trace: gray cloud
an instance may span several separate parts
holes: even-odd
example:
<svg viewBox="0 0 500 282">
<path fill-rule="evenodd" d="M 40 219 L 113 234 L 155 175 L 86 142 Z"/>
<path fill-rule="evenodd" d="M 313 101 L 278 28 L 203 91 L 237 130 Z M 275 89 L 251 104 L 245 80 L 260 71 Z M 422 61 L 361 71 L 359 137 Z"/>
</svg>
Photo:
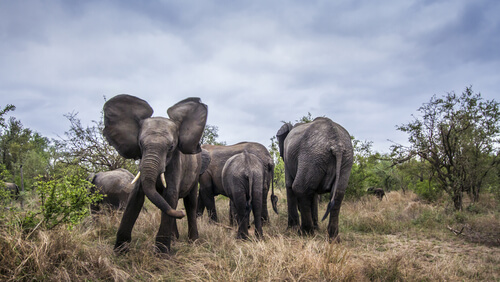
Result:
<svg viewBox="0 0 500 282">
<path fill-rule="evenodd" d="M 267 145 L 283 121 L 295 121 L 309 112 L 314 116 L 328 116 L 343 125 L 358 139 L 373 141 L 375 150 L 387 152 L 390 144 L 387 139 L 405 143 L 405 136 L 395 130 L 395 126 L 409 121 L 417 108 L 434 94 L 440 95 L 453 90 L 460 93 L 468 85 L 488 99 L 498 99 L 500 58 L 496 49 L 500 36 L 500 5 L 495 1 L 377 1 L 283 1 L 242 3 L 233 1 L 191 3 L 178 1 L 0 1 L 0 107 L 10 102 L 18 108 L 13 114 L 26 126 L 50 137 L 63 134 L 70 126 L 62 115 L 76 111 L 85 125 L 99 118 L 104 99 L 122 93 L 136 95 L 148 101 L 155 110 L 155 115 L 165 115 L 168 107 L 187 96 L 197 96 L 210 106 L 208 123 L 219 126 L 220 138 L 230 144 L 245 140 L 257 141 Z"/>
</svg>

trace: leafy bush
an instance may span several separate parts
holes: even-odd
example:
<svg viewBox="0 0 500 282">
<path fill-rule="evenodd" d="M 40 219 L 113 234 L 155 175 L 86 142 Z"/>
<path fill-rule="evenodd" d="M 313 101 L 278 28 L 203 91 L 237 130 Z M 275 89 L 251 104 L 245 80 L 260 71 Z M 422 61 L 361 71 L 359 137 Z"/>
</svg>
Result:
<svg viewBox="0 0 500 282">
<path fill-rule="evenodd" d="M 429 179 L 424 179 L 423 181 L 419 181 L 415 183 L 413 189 L 416 194 L 422 199 L 430 202 L 435 201 L 441 197 L 442 195 L 443 190 L 441 190 L 434 182 L 427 180 Z"/>
<path fill-rule="evenodd" d="M 24 227 L 29 228 L 42 224 L 46 229 L 51 229 L 61 224 L 68 224 L 70 229 L 71 228 L 89 214 L 89 206 L 102 200 L 102 196 L 96 192 L 90 192 L 91 183 L 86 180 L 83 171 L 75 174 L 66 174 L 57 179 L 42 181 L 39 177 L 35 184 L 36 190 L 39 196 L 40 202 L 40 206 L 38 211 L 28 213 L 23 223 Z"/>
</svg>

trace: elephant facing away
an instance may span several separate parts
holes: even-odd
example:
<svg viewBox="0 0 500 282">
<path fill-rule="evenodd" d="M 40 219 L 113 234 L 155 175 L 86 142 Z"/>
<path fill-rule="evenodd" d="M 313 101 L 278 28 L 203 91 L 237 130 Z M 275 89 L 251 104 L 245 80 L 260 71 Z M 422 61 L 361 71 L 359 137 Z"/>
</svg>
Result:
<svg viewBox="0 0 500 282">
<path fill-rule="evenodd" d="M 184 217 L 187 212 L 188 224 L 188 234 L 189 240 L 195 240 L 199 237 L 196 220 L 197 185 L 202 165 L 201 149 L 199 143 L 207 120 L 207 106 L 201 102 L 199 98 L 189 98 L 179 102 L 167 110 L 169 118 L 159 117 L 152 117 L 153 111 L 147 102 L 137 97 L 125 94 L 121 94 L 112 98 L 105 103 L 103 108 L 105 126 L 103 133 L 107 140 L 123 157 L 131 159 L 140 159 L 139 172 L 134 180 L 135 184 L 130 196 L 118 230 L 114 249 L 118 252 L 127 251 L 131 236 L 131 232 L 144 203 L 145 196 L 162 211 L 160 227 L 156 237 L 156 249 L 160 252 L 169 252 L 176 219 Z M 184 199 L 185 212 L 176 209 L 180 197 Z"/>
<path fill-rule="evenodd" d="M 315 204 L 316 194 L 330 193 L 330 201 L 323 219 L 330 215 L 328 227 L 329 238 L 338 240 L 338 220 L 340 208 L 347 186 L 353 162 L 353 148 L 349 133 L 340 125 L 325 117 L 319 117 L 308 123 L 300 123 L 293 126 L 289 123 L 285 123 L 277 132 L 280 154 L 284 161 L 285 167 L 285 178 L 287 195 L 288 217 L 288 227 L 294 227 L 300 224 L 300 228 L 303 233 L 314 233 L 313 217 Z M 298 211 L 300 209 L 300 223 Z"/>
<path fill-rule="evenodd" d="M 262 238 L 262 220 L 263 196 L 265 182 L 264 176 L 266 171 L 265 167 L 259 158 L 255 155 L 245 151 L 242 153 L 236 154 L 227 160 L 223 168 L 222 174 L 223 188 L 226 194 L 230 199 L 231 204 L 235 212 L 238 225 L 237 238 L 248 239 L 248 231 L 250 212 L 252 211 L 254 216 L 255 232 L 257 238 Z"/>
<path fill-rule="evenodd" d="M 115 170 L 89 174 L 88 180 L 94 185 L 94 189 L 99 192 L 104 196 L 102 201 L 98 204 L 106 204 L 114 208 L 119 209 L 125 208 L 128 198 L 134 187 L 131 183 L 135 176 L 127 170 L 122 168 L 119 168 Z M 99 205 L 94 205 L 91 207 L 94 212 L 99 210 Z"/>
<path fill-rule="evenodd" d="M 200 185 L 197 212 L 199 217 L 202 215 L 206 206 L 211 221 L 218 222 L 218 218 L 215 203 L 214 197 L 220 194 L 228 196 L 224 190 L 222 182 L 222 171 L 225 164 L 228 159 L 235 155 L 246 151 L 258 157 L 264 166 L 264 184 L 262 196 L 262 217 L 263 221 L 269 221 L 269 216 L 267 206 L 267 197 L 270 185 L 272 188 L 271 200 L 273 209 L 277 214 L 277 198 L 274 194 L 274 188 L 272 182 L 274 171 L 274 162 L 269 152 L 264 145 L 254 142 L 243 142 L 227 146 L 203 144 L 202 148 L 207 151 L 210 156 L 211 161 L 206 170 L 200 177 Z"/>
<path fill-rule="evenodd" d="M 384 196 L 385 196 L 387 200 L 387 197 L 384 190 L 381 188 L 370 187 L 367 189 L 367 193 L 375 195 L 379 200 L 382 200 Z"/>
<path fill-rule="evenodd" d="M 5 186 L 6 187 L 0 187 L 2 188 L 9 192 L 11 192 L 10 193 L 12 197 L 13 198 L 17 200 L 19 198 L 20 190 L 18 186 L 14 183 L 10 182 L 4 182 Z"/>
</svg>

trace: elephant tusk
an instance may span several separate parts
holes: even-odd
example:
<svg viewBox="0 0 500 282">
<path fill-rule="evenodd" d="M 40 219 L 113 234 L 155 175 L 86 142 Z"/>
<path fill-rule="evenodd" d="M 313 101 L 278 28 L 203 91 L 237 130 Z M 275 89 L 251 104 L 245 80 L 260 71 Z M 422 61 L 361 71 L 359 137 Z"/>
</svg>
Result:
<svg viewBox="0 0 500 282">
<path fill-rule="evenodd" d="M 160 177 L 163 185 L 165 189 L 167 186 L 166 182 L 165 177 L 163 172 Z"/>
<path fill-rule="evenodd" d="M 131 184 L 133 184 L 139 179 L 141 172 L 139 171 L 135 178 L 132 180 Z"/>
</svg>

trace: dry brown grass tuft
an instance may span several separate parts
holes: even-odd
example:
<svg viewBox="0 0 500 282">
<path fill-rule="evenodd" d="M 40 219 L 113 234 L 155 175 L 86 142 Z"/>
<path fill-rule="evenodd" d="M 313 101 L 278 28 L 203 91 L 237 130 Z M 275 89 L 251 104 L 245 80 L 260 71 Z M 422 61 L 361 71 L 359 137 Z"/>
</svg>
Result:
<svg viewBox="0 0 500 282">
<path fill-rule="evenodd" d="M 388 199 L 380 201 L 374 197 L 367 197 L 357 201 L 344 201 L 341 212 L 341 244 L 332 244 L 327 242 L 326 222 L 321 222 L 319 231 L 313 236 L 299 236 L 296 231 L 286 229 L 287 219 L 284 191 L 277 191 L 280 201 L 280 215 L 271 214 L 271 224 L 264 226 L 264 240 L 237 240 L 235 230 L 228 228 L 228 200 L 220 197 L 217 202 L 221 225 L 210 224 L 206 215 L 199 219 L 200 239 L 193 243 L 187 243 L 187 225 L 185 220 L 178 221 L 180 238 L 173 243 L 171 255 L 158 255 L 153 252 L 154 237 L 158 228 L 160 217 L 159 211 L 148 202 L 147 209 L 142 212 L 133 231 L 130 252 L 124 255 L 115 255 L 112 249 L 121 213 L 112 211 L 88 219 L 71 231 L 64 229 L 49 231 L 39 230 L 29 237 L 18 227 L 7 224 L 0 225 L 0 280 L 99 281 L 308 281 L 362 281 L 485 280 L 492 281 L 500 279 L 500 260 L 498 247 L 477 243 L 463 235 L 456 235 L 447 229 L 448 223 L 456 229 L 462 224 L 468 224 L 472 230 L 487 230 L 495 235 L 500 227 L 498 213 L 483 211 L 477 214 L 460 215 L 461 220 L 458 224 L 456 214 L 447 214 L 443 207 L 419 202 L 414 194 L 394 192 L 388 193 Z M 324 212 L 326 204 L 322 203 L 320 213 Z M 496 208 L 496 204 L 488 201 L 488 205 Z"/>
</svg>

